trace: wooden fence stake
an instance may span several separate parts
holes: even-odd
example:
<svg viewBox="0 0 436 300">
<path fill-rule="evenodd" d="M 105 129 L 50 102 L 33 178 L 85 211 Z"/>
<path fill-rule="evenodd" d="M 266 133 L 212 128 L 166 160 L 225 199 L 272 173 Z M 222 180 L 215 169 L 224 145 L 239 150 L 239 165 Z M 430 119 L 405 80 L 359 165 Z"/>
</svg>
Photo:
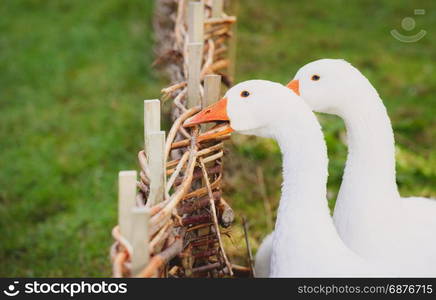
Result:
<svg viewBox="0 0 436 300">
<path fill-rule="evenodd" d="M 209 106 L 219 100 L 221 91 L 221 75 L 212 74 L 210 75 L 206 75 L 204 81 L 204 96 L 202 100 L 202 108 Z M 214 125 L 212 124 L 203 124 L 201 125 L 202 131 L 205 131 L 209 129 Z"/>
<path fill-rule="evenodd" d="M 149 259 L 149 236 L 148 232 L 149 216 L 149 210 L 145 206 L 141 207 L 137 207 L 132 209 L 130 214 L 134 230 L 132 232 L 130 237 L 133 251 L 131 262 L 131 275 L 136 276 L 145 268 L 148 263 Z"/>
<path fill-rule="evenodd" d="M 136 189 L 137 171 L 120 171 L 118 178 L 118 222 L 121 235 L 128 238 L 133 230 L 133 226 L 131 216 L 131 210 L 135 207 Z"/>
<path fill-rule="evenodd" d="M 165 132 L 160 131 L 160 126 L 161 110 L 160 101 L 156 99 L 152 100 L 144 100 L 144 148 L 148 163 L 150 174 L 150 192 L 147 201 L 147 207 L 151 206 L 164 200 L 165 173 L 164 151 L 165 143 Z"/>
<path fill-rule="evenodd" d="M 144 149 L 146 154 L 149 155 L 149 150 L 148 148 L 149 144 L 148 137 L 150 133 L 160 131 L 161 127 L 160 128 L 161 116 L 161 109 L 160 102 L 157 98 L 152 100 L 144 100 Z"/>
<path fill-rule="evenodd" d="M 187 64 L 188 70 L 188 84 L 187 88 L 188 92 L 188 99 L 187 104 L 188 108 L 191 108 L 200 105 L 200 76 L 202 57 L 203 43 L 188 43 L 188 60 Z"/>
<path fill-rule="evenodd" d="M 214 103 L 219 100 L 221 90 L 220 92 L 221 75 L 212 74 L 210 75 L 206 75 L 204 81 L 204 97 L 202 103 L 202 108 L 204 108 Z"/>
<path fill-rule="evenodd" d="M 187 48 L 188 56 L 187 60 L 188 78 L 187 107 L 191 108 L 200 104 L 200 74 L 203 55 L 204 33 L 204 6 L 203 2 L 188 2 L 188 41 Z"/>
<path fill-rule="evenodd" d="M 164 159 L 165 155 L 165 131 L 159 131 L 157 132 L 153 132 L 148 135 L 149 147 L 148 159 L 150 174 L 150 191 L 149 196 L 147 202 L 147 206 L 151 206 L 156 204 L 164 200 L 164 193 L 166 180 L 165 163 Z"/>
<path fill-rule="evenodd" d="M 223 9 L 223 0 L 212 0 L 212 18 L 220 18 L 222 17 Z"/>
<path fill-rule="evenodd" d="M 189 2 L 188 7 L 188 43 L 204 43 L 204 6 L 203 2 Z"/>
<path fill-rule="evenodd" d="M 232 36 L 229 40 L 228 51 L 228 59 L 230 63 L 228 67 L 228 75 L 232 83 L 233 83 L 235 79 L 236 65 L 236 61 L 235 63 L 237 51 L 237 29 L 238 23 L 233 23 L 231 29 Z M 230 1 L 230 14 L 237 16 L 239 12 L 240 2 L 238 1 Z"/>
</svg>

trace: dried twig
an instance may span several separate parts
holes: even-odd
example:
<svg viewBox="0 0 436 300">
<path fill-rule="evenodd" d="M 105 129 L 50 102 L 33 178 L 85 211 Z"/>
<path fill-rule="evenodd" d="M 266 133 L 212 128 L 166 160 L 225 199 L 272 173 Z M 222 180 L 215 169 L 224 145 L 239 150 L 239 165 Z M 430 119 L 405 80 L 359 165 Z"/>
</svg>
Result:
<svg viewBox="0 0 436 300">
<path fill-rule="evenodd" d="M 204 161 L 201 157 L 200 160 L 200 164 L 203 172 L 204 180 L 206 183 L 207 188 L 209 197 L 210 199 L 210 206 L 212 213 L 212 219 L 217 233 L 219 232 L 219 227 L 218 223 L 216 210 L 215 203 L 213 200 L 213 194 L 210 182 L 208 176 Z M 220 234 L 217 234 L 220 247 L 221 253 L 224 259 L 225 264 L 228 268 L 230 275 L 233 275 L 232 268 L 231 270 L 231 265 L 224 250 L 223 243 L 222 243 Z"/>
<path fill-rule="evenodd" d="M 255 274 L 254 261 L 251 248 L 248 237 L 248 232 L 247 223 L 245 217 L 242 217 L 243 226 L 245 239 L 246 244 L 247 252 L 249 263 L 251 270 L 252 276 L 255 277 Z"/>
</svg>

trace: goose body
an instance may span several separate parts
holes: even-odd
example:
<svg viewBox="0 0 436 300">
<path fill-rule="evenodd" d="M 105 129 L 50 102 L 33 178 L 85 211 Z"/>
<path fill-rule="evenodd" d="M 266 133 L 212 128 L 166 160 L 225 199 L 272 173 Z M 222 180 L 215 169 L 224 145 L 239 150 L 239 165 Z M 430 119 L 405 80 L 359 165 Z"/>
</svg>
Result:
<svg viewBox="0 0 436 300">
<path fill-rule="evenodd" d="M 326 147 L 319 123 L 311 110 L 303 100 L 284 86 L 269 81 L 253 80 L 238 84 L 227 92 L 225 97 L 215 105 L 204 110 L 186 122 L 185 126 L 191 126 L 208 121 L 216 121 L 229 120 L 232 128 L 240 133 L 275 139 L 281 148 L 283 159 L 283 179 L 282 192 L 274 233 L 268 240 L 270 249 L 264 249 L 267 253 L 271 250 L 270 263 L 270 272 L 260 275 L 274 277 L 317 277 L 384 276 L 391 274 L 382 265 L 360 257 L 348 248 L 339 237 L 329 213 L 326 197 L 327 168 L 328 162 Z M 265 256 L 264 264 L 268 266 L 268 257 Z"/>
<path fill-rule="evenodd" d="M 258 249 L 258 250 L 255 257 L 255 273 L 256 277 L 262 278 L 266 278 L 269 277 L 270 273 L 271 257 L 272 250 L 273 236 L 274 232 L 273 232 L 269 234 L 263 239 L 262 243 Z"/>
<path fill-rule="evenodd" d="M 386 262 L 406 276 L 436 276 L 436 201 L 421 197 L 401 198 L 396 184 L 394 135 L 386 109 L 376 90 L 366 78 L 355 68 L 344 60 L 324 59 L 307 64 L 300 69 L 289 86 L 302 96 L 314 111 L 338 115 L 344 120 L 347 132 L 348 155 L 345 170 L 334 213 L 334 221 L 340 236 L 347 246 L 363 257 Z"/>
</svg>

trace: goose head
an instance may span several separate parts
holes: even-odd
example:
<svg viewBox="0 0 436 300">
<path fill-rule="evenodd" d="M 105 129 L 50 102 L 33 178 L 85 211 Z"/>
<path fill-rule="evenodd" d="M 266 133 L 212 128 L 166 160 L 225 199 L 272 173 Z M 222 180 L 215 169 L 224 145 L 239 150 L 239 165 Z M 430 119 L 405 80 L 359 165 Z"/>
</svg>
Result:
<svg viewBox="0 0 436 300">
<path fill-rule="evenodd" d="M 240 83 L 229 89 L 223 98 L 214 104 L 204 109 L 183 123 L 187 127 L 209 122 L 222 121 L 226 121 L 230 122 L 231 130 L 242 134 L 253 135 L 271 138 L 275 137 L 277 129 L 283 123 L 282 121 L 292 119 L 297 127 L 297 120 L 302 118 L 307 113 L 311 114 L 310 108 L 304 102 L 301 98 L 284 86 L 278 83 L 262 80 L 251 80 Z"/>
<path fill-rule="evenodd" d="M 310 63 L 299 69 L 293 80 L 289 82 L 287 86 L 304 99 L 314 111 L 319 112 L 343 115 L 350 111 L 357 111 L 365 106 L 370 97 L 366 97 L 368 93 L 373 94 L 377 93 L 367 79 L 358 70 L 345 60 L 339 59 L 322 59 Z"/>
</svg>

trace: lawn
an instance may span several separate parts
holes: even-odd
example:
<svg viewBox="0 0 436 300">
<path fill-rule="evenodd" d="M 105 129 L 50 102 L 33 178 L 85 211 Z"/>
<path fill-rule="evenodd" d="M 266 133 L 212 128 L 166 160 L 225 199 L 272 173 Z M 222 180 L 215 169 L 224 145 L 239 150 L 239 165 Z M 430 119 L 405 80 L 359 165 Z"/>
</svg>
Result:
<svg viewBox="0 0 436 300">
<path fill-rule="evenodd" d="M 111 241 L 110 230 L 116 222 L 116 180 L 119 169 L 136 169 L 136 154 L 142 144 L 142 99 L 159 98 L 159 90 L 168 84 L 161 74 L 150 67 L 153 60 L 152 0 L 58 1 L 5 0 L 0 7 L 0 173 L 0 276 L 110 276 L 108 251 Z M 435 50 L 436 4 L 432 1 L 420 1 L 419 7 L 409 1 L 318 1 L 242 1 L 239 9 L 237 71 L 237 81 L 260 78 L 286 83 L 301 66 L 315 59 L 326 57 L 347 59 L 360 69 L 376 87 L 384 100 L 393 123 L 397 145 L 397 178 L 402 195 L 416 195 L 436 197 L 436 131 L 435 127 L 436 103 Z M 227 146 L 225 195 L 239 216 L 244 215 L 249 219 L 251 241 L 255 249 L 270 227 L 270 221 L 264 207 L 265 201 L 271 203 L 273 214 L 278 201 L 281 177 L 279 149 L 273 141 L 237 136 Z M 346 155 L 346 148 L 343 143 L 344 127 L 339 118 L 321 116 L 330 156 L 329 203 L 333 207 Z M 421 29 L 427 30 L 427 36 L 415 43 L 402 43 L 392 37 L 389 30 L 397 28 L 402 34 L 401 20 L 408 15 L 416 19 L 415 33 Z M 231 255 L 236 259 L 244 253 L 242 246 L 236 243 Z M 414 8 L 426 9 L 425 15 L 413 16 Z M 236 225 L 234 238 L 241 233 Z"/>
</svg>

